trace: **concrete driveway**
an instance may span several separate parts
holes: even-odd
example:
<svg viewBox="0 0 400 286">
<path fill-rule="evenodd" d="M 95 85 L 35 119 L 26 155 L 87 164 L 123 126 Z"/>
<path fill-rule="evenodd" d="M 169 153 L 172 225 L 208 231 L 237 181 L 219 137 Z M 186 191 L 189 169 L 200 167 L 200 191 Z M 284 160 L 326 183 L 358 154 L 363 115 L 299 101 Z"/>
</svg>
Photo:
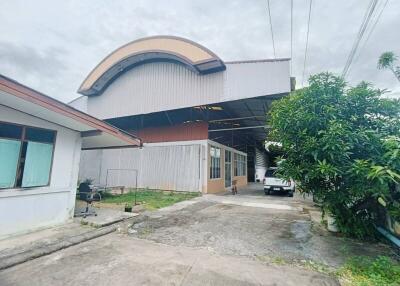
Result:
<svg viewBox="0 0 400 286">
<path fill-rule="evenodd" d="M 373 246 L 369 247 L 351 240 L 335 237 L 320 231 L 311 220 L 312 205 L 297 198 L 257 195 L 261 191 L 254 185 L 237 196 L 220 196 L 208 195 L 189 201 L 182 202 L 156 212 L 148 212 L 134 219 L 133 226 L 127 229 L 128 234 L 113 233 L 5 270 L 0 273 L 0 285 L 133 285 L 327 285 L 339 285 L 336 279 L 323 274 L 297 267 L 298 262 L 324 263 L 329 266 L 336 267 L 342 263 L 346 256 L 361 251 L 365 255 L 367 250 L 373 255 L 384 252 L 384 247 Z M 281 265 L 283 260 L 289 262 Z"/>
<path fill-rule="evenodd" d="M 32 286 L 55 285 L 87 285 L 92 286 L 113 285 L 243 285 L 337 285 L 335 281 L 323 275 L 308 271 L 286 267 L 268 266 L 248 258 L 218 255 L 207 250 L 208 249 L 169 246 L 139 239 L 131 238 L 124 235 L 111 234 L 55 253 L 0 272 L 0 285 L 27 285 Z"/>
<path fill-rule="evenodd" d="M 333 269 L 341 266 L 350 255 L 380 255 L 389 251 L 386 245 L 362 243 L 358 241 L 330 234 L 321 225 L 321 212 L 313 205 L 312 200 L 304 200 L 301 196 L 297 195 L 293 198 L 280 195 L 265 196 L 262 189 L 262 185 L 253 184 L 236 196 L 228 195 L 207 195 L 192 201 L 184 202 L 184 208 L 179 204 L 142 217 L 132 226 L 131 236 L 173 246 L 201 247 L 222 255 L 244 256 L 261 261 L 268 261 L 283 260 L 291 264 L 303 264 L 310 261 L 325 265 Z"/>
</svg>

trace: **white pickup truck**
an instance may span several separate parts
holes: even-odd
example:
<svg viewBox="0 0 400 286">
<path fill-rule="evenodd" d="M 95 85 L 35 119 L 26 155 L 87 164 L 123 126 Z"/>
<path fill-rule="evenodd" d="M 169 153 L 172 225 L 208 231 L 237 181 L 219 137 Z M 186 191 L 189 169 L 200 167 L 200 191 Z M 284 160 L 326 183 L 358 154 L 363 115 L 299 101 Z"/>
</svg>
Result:
<svg viewBox="0 0 400 286">
<path fill-rule="evenodd" d="M 270 195 L 272 192 L 277 191 L 282 192 L 286 192 L 289 197 L 293 197 L 293 195 L 295 191 L 295 182 L 292 180 L 286 181 L 276 177 L 275 173 L 277 169 L 276 167 L 272 167 L 268 169 L 267 169 L 264 180 L 263 182 L 265 195 Z"/>
</svg>

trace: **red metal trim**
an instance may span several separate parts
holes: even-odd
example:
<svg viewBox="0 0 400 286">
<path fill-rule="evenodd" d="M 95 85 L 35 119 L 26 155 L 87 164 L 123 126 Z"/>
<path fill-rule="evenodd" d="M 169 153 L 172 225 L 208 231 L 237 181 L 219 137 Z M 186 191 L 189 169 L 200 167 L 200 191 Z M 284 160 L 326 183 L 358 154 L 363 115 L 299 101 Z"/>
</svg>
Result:
<svg viewBox="0 0 400 286">
<path fill-rule="evenodd" d="M 182 141 L 199 140 L 208 139 L 208 126 L 207 122 L 193 122 L 185 124 L 179 124 L 170 126 L 156 127 L 150 127 L 134 131 L 132 129 L 132 133 L 136 134 L 146 143 L 167 142 Z"/>
</svg>

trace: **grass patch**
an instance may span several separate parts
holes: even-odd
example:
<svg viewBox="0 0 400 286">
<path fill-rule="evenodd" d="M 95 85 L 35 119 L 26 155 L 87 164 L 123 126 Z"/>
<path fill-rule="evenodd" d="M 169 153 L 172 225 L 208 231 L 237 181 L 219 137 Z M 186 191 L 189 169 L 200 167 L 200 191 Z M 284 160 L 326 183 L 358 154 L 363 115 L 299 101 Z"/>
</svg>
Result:
<svg viewBox="0 0 400 286">
<path fill-rule="evenodd" d="M 285 265 L 289 265 L 290 263 L 283 258 L 278 256 L 259 255 L 255 255 L 256 259 L 262 262 L 267 263 L 278 265 L 280 266 Z"/>
<path fill-rule="evenodd" d="M 136 197 L 137 203 L 142 204 L 145 208 L 149 210 L 153 210 L 169 206 L 182 201 L 191 199 L 199 196 L 201 193 L 185 192 L 179 192 L 165 191 L 155 190 L 141 189 L 136 191 Z M 103 203 L 122 204 L 127 204 L 134 205 L 135 199 L 135 191 L 119 195 L 114 195 L 107 193 L 104 196 L 101 202 Z"/>
<path fill-rule="evenodd" d="M 289 260 L 282 257 L 277 256 L 271 257 L 273 256 L 256 256 L 256 258 L 260 261 L 280 266 L 287 265 L 298 267 L 322 273 L 329 275 L 334 276 L 334 271 L 326 265 L 310 260 L 296 260 L 298 259 Z"/>
<path fill-rule="evenodd" d="M 305 268 L 309 270 L 310 270 L 322 273 L 329 275 L 334 276 L 334 274 L 331 268 L 324 264 L 310 260 L 302 260 L 300 265 Z"/>
<path fill-rule="evenodd" d="M 309 260 L 297 260 L 289 261 L 280 257 L 256 256 L 256 258 L 260 261 L 273 264 L 280 266 L 285 265 L 289 265 L 319 272 L 330 276 L 338 278 L 343 286 L 400 286 L 400 263 L 386 256 L 379 256 L 375 258 L 364 256 L 356 256 L 349 258 L 345 264 L 340 269 L 336 270 L 326 265 Z"/>
<path fill-rule="evenodd" d="M 89 224 L 88 221 L 81 220 L 80 223 L 82 225 L 88 225 Z"/>
<path fill-rule="evenodd" d="M 374 259 L 369 257 L 357 256 L 349 259 L 343 267 L 339 270 L 337 274 L 340 278 L 343 285 L 350 286 L 391 286 L 400 285 L 400 264 L 386 256 L 379 256 Z"/>
</svg>

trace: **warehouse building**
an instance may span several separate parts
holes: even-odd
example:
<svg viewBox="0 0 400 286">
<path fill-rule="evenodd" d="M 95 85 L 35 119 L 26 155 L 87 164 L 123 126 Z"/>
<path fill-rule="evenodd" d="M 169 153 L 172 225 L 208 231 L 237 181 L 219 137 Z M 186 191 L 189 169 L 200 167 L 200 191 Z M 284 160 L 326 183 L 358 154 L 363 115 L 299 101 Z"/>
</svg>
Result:
<svg viewBox="0 0 400 286">
<path fill-rule="evenodd" d="M 288 94 L 291 89 L 289 66 L 289 59 L 258 60 L 225 62 L 215 54 L 203 46 L 186 39 L 169 36 L 155 36 L 134 41 L 119 48 L 110 54 L 91 71 L 78 90 L 82 96 L 69 103 L 74 107 L 90 114 L 141 138 L 144 142 L 142 148 L 88 148 L 83 151 L 79 176 L 80 180 L 91 179 L 97 184 L 112 186 L 132 186 L 181 191 L 196 191 L 206 193 L 222 192 L 235 183 L 240 187 L 252 181 L 262 180 L 268 162 L 264 146 L 266 135 L 266 115 L 272 101 Z"/>
</svg>

